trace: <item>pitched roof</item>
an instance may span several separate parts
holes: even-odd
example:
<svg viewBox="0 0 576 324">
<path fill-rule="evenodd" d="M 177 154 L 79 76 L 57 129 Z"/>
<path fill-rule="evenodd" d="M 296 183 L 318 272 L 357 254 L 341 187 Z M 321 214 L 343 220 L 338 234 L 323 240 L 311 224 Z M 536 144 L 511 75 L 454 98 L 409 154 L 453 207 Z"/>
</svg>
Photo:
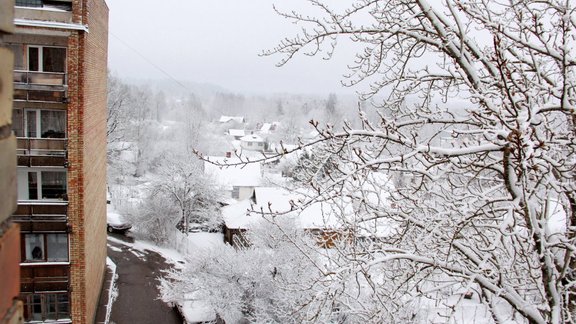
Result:
<svg viewBox="0 0 576 324">
<path fill-rule="evenodd" d="M 240 136 L 241 137 L 245 136 L 245 130 L 243 129 L 229 129 L 229 135 L 236 137 Z"/>
<path fill-rule="evenodd" d="M 245 120 L 246 119 L 242 116 L 221 116 L 219 120 L 220 123 L 226 123 L 232 121 L 243 123 Z"/>
<path fill-rule="evenodd" d="M 221 167 L 212 163 L 204 161 L 204 172 L 213 176 L 217 182 L 219 184 L 229 189 L 235 186 L 259 186 L 262 181 L 261 163 L 252 163 L 242 166 L 229 166 Z M 241 162 L 238 158 L 214 157 L 207 157 L 210 161 L 222 164 L 229 164 Z"/>
</svg>

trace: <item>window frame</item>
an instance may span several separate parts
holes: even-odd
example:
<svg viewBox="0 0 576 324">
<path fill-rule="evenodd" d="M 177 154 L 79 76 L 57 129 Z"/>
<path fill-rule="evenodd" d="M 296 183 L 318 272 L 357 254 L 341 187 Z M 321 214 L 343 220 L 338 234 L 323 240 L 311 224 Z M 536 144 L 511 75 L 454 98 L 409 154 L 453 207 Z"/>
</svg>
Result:
<svg viewBox="0 0 576 324">
<path fill-rule="evenodd" d="M 18 191 L 19 195 L 18 200 L 31 201 L 67 201 L 68 187 L 68 174 L 66 168 L 32 168 L 34 169 L 26 168 L 19 169 L 19 173 L 18 178 L 22 180 L 19 180 L 20 185 L 18 186 L 20 187 Z M 48 172 L 63 173 L 65 177 L 65 192 L 63 193 L 61 198 L 44 198 L 44 190 L 45 184 L 43 180 L 42 174 Z M 36 175 L 36 198 L 30 198 L 31 187 L 29 180 L 32 173 Z M 20 198 L 20 194 L 25 192 L 27 198 L 24 199 Z M 21 183 L 25 176 L 25 183 Z"/>
<path fill-rule="evenodd" d="M 23 247 L 21 250 L 21 263 L 29 264 L 48 263 L 64 263 L 68 264 L 70 261 L 70 238 L 68 233 L 62 232 L 57 232 L 55 233 L 22 233 L 22 239 L 21 243 Z M 50 249 L 48 238 L 51 235 L 56 235 L 65 236 L 66 240 L 66 260 L 55 260 L 50 258 L 49 255 L 51 254 Z M 33 251 L 29 251 L 29 246 L 27 236 L 33 236 L 31 235 L 40 236 L 42 253 L 40 260 L 32 256 Z M 29 259 L 29 255 L 31 256 Z"/>
<path fill-rule="evenodd" d="M 21 295 L 25 303 L 24 308 L 25 321 L 30 322 L 59 321 L 71 319 L 71 301 L 69 292 L 65 291 L 54 291 L 53 292 L 31 293 Z M 50 306 L 54 305 L 54 312 L 50 312 Z M 35 306 L 40 308 L 38 313 L 34 311 Z M 62 296 L 66 296 L 65 300 L 61 299 Z M 35 316 L 32 314 L 39 314 L 39 316 Z M 54 314 L 53 317 L 48 314 Z"/>
<path fill-rule="evenodd" d="M 26 67 L 27 71 L 34 72 L 59 73 L 67 73 L 67 58 L 68 52 L 67 47 L 61 46 L 56 46 L 34 45 L 26 45 L 25 52 L 26 57 L 25 58 Z M 64 60 L 63 64 L 64 68 L 62 72 L 45 71 L 44 62 L 44 48 L 56 48 L 64 50 Z M 37 57 L 38 70 L 31 70 L 30 67 L 30 58 L 31 60 L 30 49 L 34 48 L 38 50 L 38 59 Z"/>
<path fill-rule="evenodd" d="M 24 135 L 24 138 L 47 139 L 67 139 L 67 114 L 66 110 L 54 109 L 28 108 L 24 108 L 22 115 L 22 131 Z M 42 112 L 58 112 L 63 114 L 64 132 L 64 137 L 42 137 Z M 29 136 L 30 130 L 29 123 L 29 119 L 28 112 L 35 112 L 35 130 L 36 136 Z"/>
</svg>

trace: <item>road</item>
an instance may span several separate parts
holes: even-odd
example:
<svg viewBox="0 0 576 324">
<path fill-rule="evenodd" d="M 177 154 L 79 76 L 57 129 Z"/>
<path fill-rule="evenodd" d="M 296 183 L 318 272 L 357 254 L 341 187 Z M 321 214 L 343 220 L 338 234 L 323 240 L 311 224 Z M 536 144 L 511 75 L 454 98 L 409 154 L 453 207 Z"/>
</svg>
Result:
<svg viewBox="0 0 576 324">
<path fill-rule="evenodd" d="M 110 323 L 120 324 L 147 323 L 154 324 L 158 323 L 167 324 L 181 324 L 182 320 L 177 312 L 159 299 L 158 282 L 157 277 L 161 275 L 169 266 L 164 258 L 156 252 L 135 250 L 129 246 L 132 244 L 122 244 L 118 240 L 128 243 L 132 243 L 132 239 L 122 235 L 112 234 L 109 236 L 119 240 L 108 239 L 108 256 L 116 263 L 118 276 L 116 283 L 118 290 L 118 295 L 112 306 Z"/>
</svg>

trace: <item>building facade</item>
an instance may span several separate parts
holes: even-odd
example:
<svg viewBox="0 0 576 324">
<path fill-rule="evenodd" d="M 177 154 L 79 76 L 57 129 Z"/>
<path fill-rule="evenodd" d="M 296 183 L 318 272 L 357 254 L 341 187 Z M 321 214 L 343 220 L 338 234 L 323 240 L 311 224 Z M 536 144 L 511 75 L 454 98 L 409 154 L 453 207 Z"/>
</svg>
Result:
<svg viewBox="0 0 576 324">
<path fill-rule="evenodd" d="M 18 224 L 11 221 L 10 215 L 16 210 L 17 193 L 16 173 L 16 139 L 11 130 L 12 98 L 13 89 L 12 84 L 13 55 L 5 45 L 4 38 L 14 32 L 13 18 L 14 0 L 0 0 L 0 127 L 0 191 L 2 195 L 0 202 L 0 323 L 16 324 L 22 323 L 23 317 L 22 303 L 19 299 L 20 283 L 20 233 Z"/>
<path fill-rule="evenodd" d="M 14 34 L 4 37 L 5 45 L 11 49 L 14 56 L 13 84 L 14 90 L 14 106 L 12 112 L 12 127 L 17 143 L 17 208 L 12 220 L 20 225 L 20 296 L 24 303 L 24 318 L 26 322 L 53 322 L 93 323 L 105 269 L 106 249 L 106 113 L 108 8 L 104 0 L 15 0 Z"/>
</svg>

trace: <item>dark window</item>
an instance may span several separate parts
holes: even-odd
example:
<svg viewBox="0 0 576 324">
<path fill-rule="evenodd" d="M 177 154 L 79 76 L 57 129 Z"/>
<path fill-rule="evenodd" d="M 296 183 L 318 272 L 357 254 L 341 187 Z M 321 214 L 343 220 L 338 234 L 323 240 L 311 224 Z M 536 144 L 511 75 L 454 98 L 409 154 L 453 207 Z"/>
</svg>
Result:
<svg viewBox="0 0 576 324">
<path fill-rule="evenodd" d="M 67 292 L 63 292 L 59 293 L 44 293 L 23 295 L 23 298 L 25 302 L 25 306 L 24 311 L 25 321 L 52 321 L 65 319 L 69 319 L 70 317 L 69 297 Z"/>
<path fill-rule="evenodd" d="M 28 70 L 31 71 L 40 71 L 39 56 L 39 48 L 37 47 L 29 47 L 28 56 Z"/>
<path fill-rule="evenodd" d="M 28 49 L 28 71 L 51 72 L 65 72 L 66 50 L 65 48 L 51 47 L 45 47 L 30 46 Z"/>
<path fill-rule="evenodd" d="M 15 2 L 16 6 L 31 7 L 42 7 L 42 0 L 16 0 Z"/>
<path fill-rule="evenodd" d="M 66 50 L 63 48 L 43 47 L 43 72 L 65 72 L 65 68 Z"/>
<path fill-rule="evenodd" d="M 43 171 L 41 172 L 42 182 L 42 199 L 62 199 L 66 194 L 66 172 Z"/>
<path fill-rule="evenodd" d="M 38 199 L 38 173 L 36 172 L 31 172 L 29 173 L 28 174 L 28 187 L 29 195 L 28 199 L 34 200 Z"/>
<path fill-rule="evenodd" d="M 24 234 L 24 262 L 68 262 L 68 235 L 65 233 L 47 233 L 45 234 Z"/>
</svg>

